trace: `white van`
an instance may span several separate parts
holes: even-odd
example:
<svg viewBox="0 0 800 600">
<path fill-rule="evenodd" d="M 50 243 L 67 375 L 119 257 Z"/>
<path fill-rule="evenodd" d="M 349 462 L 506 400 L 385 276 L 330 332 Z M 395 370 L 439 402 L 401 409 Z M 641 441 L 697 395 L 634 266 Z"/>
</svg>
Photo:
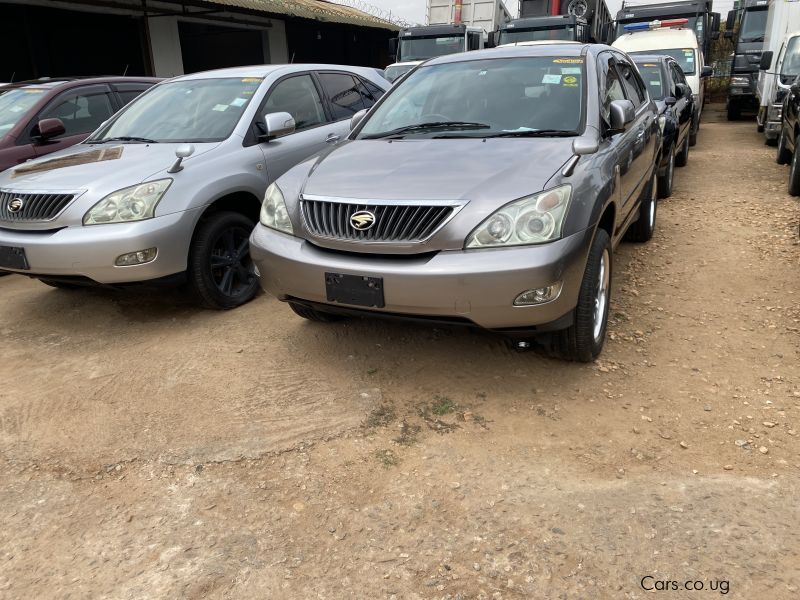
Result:
<svg viewBox="0 0 800 600">
<path fill-rule="evenodd" d="M 694 95 L 697 108 L 690 136 L 690 145 L 695 145 L 704 99 L 704 78 L 710 75 L 712 71 L 711 67 L 706 67 L 702 50 L 698 43 L 695 32 L 688 28 L 664 26 L 668 24 L 686 22 L 686 19 L 661 22 L 657 21 L 647 24 L 651 29 L 640 29 L 623 34 L 611 45 L 629 54 L 658 54 L 670 56 L 676 60 L 683 71 Z M 640 27 L 645 24 L 632 24 Z"/>
</svg>

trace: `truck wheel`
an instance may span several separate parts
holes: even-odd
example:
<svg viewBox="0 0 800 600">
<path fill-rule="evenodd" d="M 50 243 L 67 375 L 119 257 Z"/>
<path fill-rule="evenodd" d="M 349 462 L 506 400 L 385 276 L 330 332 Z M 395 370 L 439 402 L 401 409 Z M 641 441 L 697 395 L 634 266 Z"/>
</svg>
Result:
<svg viewBox="0 0 800 600">
<path fill-rule="evenodd" d="M 652 237 L 655 227 L 657 207 L 656 194 L 657 174 L 655 170 L 650 181 L 643 191 L 640 203 L 640 214 L 638 219 L 632 223 L 626 233 L 625 239 L 632 242 L 641 243 L 649 241 Z"/>
<path fill-rule="evenodd" d="M 672 194 L 674 177 L 675 159 L 674 149 L 671 145 L 668 150 L 669 160 L 664 176 L 659 176 L 657 181 L 658 199 L 664 199 L 669 198 Z"/>
<path fill-rule="evenodd" d="M 794 153 L 792 157 L 788 188 L 789 194 L 793 196 L 800 196 L 800 144 L 796 144 Z"/>
<path fill-rule="evenodd" d="M 680 150 L 677 155 L 675 161 L 676 166 L 681 167 L 685 167 L 688 162 L 690 143 L 689 135 L 687 135 L 682 145 Z"/>
<path fill-rule="evenodd" d="M 232 309 L 249 301 L 257 294 L 258 282 L 250 253 L 249 236 L 256 224 L 240 212 L 221 211 L 212 214 L 200 222 L 194 236 L 189 253 L 187 273 L 190 290 L 200 304 L 208 308 L 223 310 Z"/>
<path fill-rule="evenodd" d="M 338 321 L 345 318 L 342 316 L 317 310 L 295 302 L 289 302 L 289 305 L 292 311 L 299 316 L 310 321 L 328 323 Z"/>
<path fill-rule="evenodd" d="M 551 355 L 566 360 L 584 362 L 590 362 L 599 355 L 603 347 L 606 333 L 611 290 L 612 260 L 612 250 L 609 236 L 605 230 L 598 229 L 593 240 L 580 288 L 578 302 L 573 314 L 573 324 L 569 328 L 551 333 L 547 349 Z"/>
<path fill-rule="evenodd" d="M 735 121 L 739 119 L 741 115 L 740 107 L 736 103 L 729 101 L 727 107 L 727 121 Z"/>
<path fill-rule="evenodd" d="M 785 130 L 782 126 L 778 141 L 776 159 L 777 164 L 782 165 L 789 164 L 792 159 L 792 154 L 786 147 Z"/>
</svg>

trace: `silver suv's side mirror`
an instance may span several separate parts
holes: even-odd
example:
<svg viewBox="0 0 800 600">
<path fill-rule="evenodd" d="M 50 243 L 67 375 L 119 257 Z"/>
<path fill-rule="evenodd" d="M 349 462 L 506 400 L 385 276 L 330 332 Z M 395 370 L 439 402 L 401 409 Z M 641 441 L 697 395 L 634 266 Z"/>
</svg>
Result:
<svg viewBox="0 0 800 600">
<path fill-rule="evenodd" d="M 361 109 L 352 116 L 350 122 L 350 131 L 354 130 L 363 119 L 367 113 L 367 109 Z"/>
<path fill-rule="evenodd" d="M 609 133 L 614 134 L 625 131 L 626 127 L 635 119 L 635 108 L 631 100 L 625 99 L 613 100 L 610 105 L 610 129 Z"/>
<path fill-rule="evenodd" d="M 294 119 L 290 113 L 286 112 L 276 112 L 264 115 L 265 131 L 264 138 L 268 141 L 283 136 L 288 135 L 294 132 L 296 128 L 296 124 Z"/>
</svg>

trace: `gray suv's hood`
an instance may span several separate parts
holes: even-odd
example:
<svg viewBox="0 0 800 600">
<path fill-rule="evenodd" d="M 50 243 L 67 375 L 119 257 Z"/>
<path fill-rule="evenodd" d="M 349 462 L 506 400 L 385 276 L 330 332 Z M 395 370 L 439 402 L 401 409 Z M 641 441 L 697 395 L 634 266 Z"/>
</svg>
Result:
<svg viewBox="0 0 800 600">
<path fill-rule="evenodd" d="M 5 171 L 0 176 L 0 187 L 16 190 L 59 191 L 96 190 L 102 193 L 109 193 L 118 189 L 139 183 L 159 173 L 165 172 L 175 160 L 175 150 L 180 144 L 165 143 L 151 144 L 131 143 L 121 144 L 107 143 L 94 145 L 81 144 Z M 185 160 L 186 165 L 218 144 L 195 144 L 196 152 Z"/>
<path fill-rule="evenodd" d="M 501 138 L 486 139 L 358 140 L 347 142 L 322 157 L 308 177 L 303 192 L 312 195 L 360 199 L 391 200 L 469 200 L 473 206 L 486 202 L 498 207 L 512 200 L 542 190 L 548 181 L 573 154 L 571 138 Z"/>
</svg>

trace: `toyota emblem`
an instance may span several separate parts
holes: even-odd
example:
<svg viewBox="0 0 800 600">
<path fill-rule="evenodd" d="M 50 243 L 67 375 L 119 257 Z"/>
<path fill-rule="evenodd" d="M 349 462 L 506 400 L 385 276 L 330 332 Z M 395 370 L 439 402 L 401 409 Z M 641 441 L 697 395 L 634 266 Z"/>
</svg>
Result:
<svg viewBox="0 0 800 600">
<path fill-rule="evenodd" d="M 9 212 L 14 214 L 19 213 L 22 209 L 24 205 L 22 198 L 14 198 L 8 202 L 7 207 Z"/>
</svg>

